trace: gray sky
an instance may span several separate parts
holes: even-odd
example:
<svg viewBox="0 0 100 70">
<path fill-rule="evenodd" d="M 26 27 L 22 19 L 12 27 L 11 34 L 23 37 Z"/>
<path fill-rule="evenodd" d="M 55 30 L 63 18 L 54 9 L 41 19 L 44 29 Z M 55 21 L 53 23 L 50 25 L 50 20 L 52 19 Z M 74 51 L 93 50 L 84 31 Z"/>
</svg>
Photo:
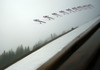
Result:
<svg viewBox="0 0 100 70">
<path fill-rule="evenodd" d="M 44 40 L 50 36 L 50 34 L 57 33 L 55 34 L 59 34 L 66 30 L 71 29 L 69 28 L 79 26 L 91 20 L 99 15 L 100 15 L 100 5 L 99 7 L 100 0 L 58 0 L 60 1 L 56 0 L 0 0 L 0 53 L 1 53 L 5 50 L 7 51 L 11 49 L 15 50 L 16 47 L 22 44 L 22 45 L 27 46 L 29 45 L 31 47 L 37 42 L 40 40 Z M 80 5 L 84 5 L 86 4 L 90 4 L 94 5 L 95 8 L 90 10 L 82 11 L 70 14 L 71 15 L 65 15 L 62 17 L 60 17 L 56 18 L 56 17 L 51 15 L 51 13 L 55 12 L 57 13 L 61 10 L 66 10 L 67 8 L 71 8 L 75 6 L 76 7 Z M 36 18 L 46 21 L 48 23 L 44 24 L 40 24 L 32 20 Z M 56 19 L 51 21 L 44 19 L 43 19 L 43 15 L 44 16 L 47 15 L 51 16 Z"/>
</svg>

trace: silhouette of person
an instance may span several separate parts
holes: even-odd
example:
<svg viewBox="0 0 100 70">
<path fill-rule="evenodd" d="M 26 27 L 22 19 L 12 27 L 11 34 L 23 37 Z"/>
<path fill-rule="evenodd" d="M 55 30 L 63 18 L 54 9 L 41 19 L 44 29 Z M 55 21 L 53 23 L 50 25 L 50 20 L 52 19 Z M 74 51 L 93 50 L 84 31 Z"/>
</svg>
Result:
<svg viewBox="0 0 100 70">
<path fill-rule="evenodd" d="M 44 16 L 42 17 L 46 18 L 50 20 L 53 19 L 54 21 L 54 18 L 48 16 Z"/>
<path fill-rule="evenodd" d="M 78 11 L 78 8 L 74 7 L 71 9 L 75 11 L 74 12 Z"/>
<path fill-rule="evenodd" d="M 80 12 L 82 10 L 82 6 L 78 6 L 77 8 Z"/>
<path fill-rule="evenodd" d="M 73 10 L 68 8 L 68 9 L 65 10 L 68 11 L 70 13 L 75 12 Z"/>
<path fill-rule="evenodd" d="M 56 13 L 52 13 L 52 15 L 54 15 L 58 17 L 60 16 L 62 16 Z"/>
<path fill-rule="evenodd" d="M 66 12 L 61 10 L 60 12 L 59 10 L 59 13 L 63 13 L 64 15 L 68 14 L 70 14 Z"/>
<path fill-rule="evenodd" d="M 45 23 L 47 23 L 38 19 L 34 19 L 35 22 L 39 22 L 40 24 Z"/>
</svg>

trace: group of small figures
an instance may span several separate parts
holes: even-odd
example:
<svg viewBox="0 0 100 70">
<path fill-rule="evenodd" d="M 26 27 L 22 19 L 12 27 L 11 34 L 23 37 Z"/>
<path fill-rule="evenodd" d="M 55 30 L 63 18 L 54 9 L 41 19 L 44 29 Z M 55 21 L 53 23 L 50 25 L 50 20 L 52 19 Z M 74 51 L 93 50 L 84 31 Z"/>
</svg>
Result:
<svg viewBox="0 0 100 70">
<path fill-rule="evenodd" d="M 66 11 L 60 10 L 62 11 L 59 11 L 60 14 L 57 13 L 52 13 L 53 16 L 59 17 L 63 16 L 61 14 L 63 14 L 64 15 L 76 12 L 84 10 L 91 9 L 95 7 L 91 4 L 88 4 L 86 5 L 74 7 L 70 9 L 71 8 L 66 9 Z M 42 17 L 49 20 L 54 20 L 54 18 L 47 15 Z M 33 21 L 38 22 L 39 22 L 40 24 L 45 23 L 47 22 L 37 19 L 33 19 Z"/>
</svg>

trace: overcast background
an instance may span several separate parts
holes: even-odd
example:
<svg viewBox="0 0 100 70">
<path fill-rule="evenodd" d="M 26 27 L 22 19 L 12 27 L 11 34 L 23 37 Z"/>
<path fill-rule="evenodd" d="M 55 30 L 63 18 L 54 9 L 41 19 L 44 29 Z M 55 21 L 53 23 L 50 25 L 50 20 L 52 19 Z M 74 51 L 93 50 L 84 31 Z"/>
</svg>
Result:
<svg viewBox="0 0 100 70">
<path fill-rule="evenodd" d="M 24 46 L 28 46 L 33 47 L 34 44 L 40 40 L 44 40 L 49 37 L 51 36 L 49 35 L 54 33 L 58 35 L 64 31 L 66 31 L 71 28 L 74 27 L 82 25 L 86 23 L 96 17 L 100 15 L 100 4 L 99 6 L 100 0 L 0 0 L 0 52 L 1 54 L 4 50 L 9 51 L 11 49 L 15 50 L 18 46 L 22 44 Z M 66 10 L 68 8 L 76 7 L 80 5 L 84 5 L 87 4 L 92 4 L 95 8 L 87 10 L 81 11 L 67 15 L 60 14 L 63 16 L 58 18 L 50 14 L 54 12 L 59 13 L 60 10 Z M 36 22 L 35 22 L 32 20 L 37 18 L 46 21 L 46 24 L 40 24 Z M 44 17 L 42 16 L 46 16 L 44 15 L 48 15 L 56 19 L 51 21 L 42 18 Z"/>
</svg>

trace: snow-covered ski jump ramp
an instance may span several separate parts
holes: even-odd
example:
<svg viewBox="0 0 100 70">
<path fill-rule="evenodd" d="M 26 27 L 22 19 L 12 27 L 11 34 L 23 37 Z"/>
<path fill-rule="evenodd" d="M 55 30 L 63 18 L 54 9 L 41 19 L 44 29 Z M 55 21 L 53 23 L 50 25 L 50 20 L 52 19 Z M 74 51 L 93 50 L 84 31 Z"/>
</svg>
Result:
<svg viewBox="0 0 100 70">
<path fill-rule="evenodd" d="M 74 44 L 84 38 L 89 33 L 99 24 L 100 20 L 100 0 L 56 0 L 0 0 L 0 44 L 0 69 L 11 70 L 45 70 L 51 65 L 57 61 L 65 52 L 70 50 Z M 20 47 L 26 50 L 25 55 L 18 51 L 19 47 Z M 39 47 L 40 49 L 36 50 L 38 48 L 35 46 L 40 45 L 41 42 L 43 46 Z M 13 56 L 9 54 L 10 51 L 14 53 L 14 58 Z M 7 53 L 6 57 L 5 55 L 4 58 L 2 54 L 4 54 Z M 19 56 L 18 58 L 17 53 L 17 51 Z M 29 52 L 26 51 L 27 48 Z M 22 54 L 22 57 L 19 55 Z M 37 50 L 34 52 L 32 51 Z M 12 61 L 11 59 L 12 57 Z"/>
<path fill-rule="evenodd" d="M 35 52 L 31 54 L 20 60 L 14 64 L 5 69 L 6 70 L 36 70 L 45 63 L 57 54 L 59 53 L 59 56 L 63 55 L 61 54 L 63 53 L 67 50 L 70 49 L 70 46 L 86 34 L 97 25 L 100 21 L 100 17 L 98 17 L 81 26 L 67 34 L 59 38 L 44 46 Z"/>
</svg>

